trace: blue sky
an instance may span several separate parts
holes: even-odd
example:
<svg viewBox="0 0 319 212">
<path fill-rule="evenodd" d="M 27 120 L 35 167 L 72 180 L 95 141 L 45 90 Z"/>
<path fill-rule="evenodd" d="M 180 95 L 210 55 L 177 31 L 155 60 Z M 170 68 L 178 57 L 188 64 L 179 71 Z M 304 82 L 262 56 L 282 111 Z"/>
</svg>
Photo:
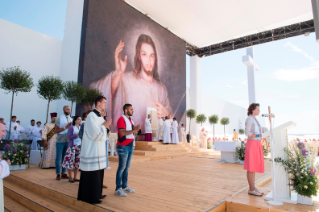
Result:
<svg viewBox="0 0 319 212">
<path fill-rule="evenodd" d="M 319 43 L 315 42 L 314 32 L 307 36 L 300 36 L 260 45 L 254 46 L 255 59 L 260 69 L 256 74 L 257 101 L 261 104 L 262 113 L 266 113 L 268 105 L 272 106 L 272 110 L 276 115 L 275 125 L 281 124 L 287 121 L 296 121 L 297 127 L 291 130 L 292 133 L 319 133 Z M 202 58 L 202 91 L 246 108 L 248 104 L 247 71 L 245 66 L 242 62 L 242 56 L 246 54 L 246 49 L 240 49 L 238 50 L 229 52 L 208 57 Z M 67 0 L 0 0 L 0 18 L 20 25 L 53 37 L 63 41 L 64 23 L 66 12 Z M 187 66 L 187 84 L 189 87 L 189 67 Z M 190 59 L 187 55 L 187 65 Z"/>
</svg>

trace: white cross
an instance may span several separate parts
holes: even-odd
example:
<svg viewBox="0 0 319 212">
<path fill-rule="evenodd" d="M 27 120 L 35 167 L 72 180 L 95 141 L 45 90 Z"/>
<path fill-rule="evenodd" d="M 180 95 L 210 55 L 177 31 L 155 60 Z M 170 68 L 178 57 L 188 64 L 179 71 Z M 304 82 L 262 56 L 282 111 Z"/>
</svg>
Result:
<svg viewBox="0 0 319 212">
<path fill-rule="evenodd" d="M 254 54 L 253 47 L 248 47 L 250 48 L 246 48 L 246 53 L 248 54 L 242 57 L 242 61 L 247 67 L 247 71 L 248 89 L 249 101 L 249 105 L 252 103 L 256 103 L 256 95 L 255 76 L 255 71 L 259 71 L 259 67 L 256 63 L 254 59 Z"/>
</svg>

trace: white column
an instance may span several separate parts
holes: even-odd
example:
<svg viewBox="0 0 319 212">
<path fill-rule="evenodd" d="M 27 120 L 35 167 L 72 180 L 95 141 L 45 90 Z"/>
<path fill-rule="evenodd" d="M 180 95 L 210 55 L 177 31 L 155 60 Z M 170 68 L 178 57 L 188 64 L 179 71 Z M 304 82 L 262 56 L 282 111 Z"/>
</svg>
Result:
<svg viewBox="0 0 319 212">
<path fill-rule="evenodd" d="M 243 63 L 247 66 L 247 73 L 248 87 L 249 105 L 252 103 L 256 103 L 257 102 L 256 95 L 255 76 L 255 71 L 258 71 L 258 65 L 255 63 L 254 58 L 254 54 L 253 47 L 248 47 L 250 48 L 246 48 L 246 51 L 247 55 L 243 56 L 242 59 Z"/>
<path fill-rule="evenodd" d="M 314 25 L 316 32 L 316 40 L 319 44 L 319 0 L 312 0 L 313 18 L 314 16 Z"/>
<path fill-rule="evenodd" d="M 61 61 L 60 76 L 63 81 L 76 81 L 77 83 L 78 77 L 78 68 L 79 64 L 80 44 L 81 38 L 82 20 L 83 12 L 84 0 L 68 0 L 66 13 L 64 34 L 62 54 L 61 57 Z M 62 99 L 58 101 L 58 106 L 57 111 L 60 115 L 62 113 L 62 109 L 64 105 L 71 105 L 72 102 Z M 74 104 L 72 113 L 75 114 L 75 104 Z"/>
<path fill-rule="evenodd" d="M 201 58 L 197 56 L 191 56 L 190 59 L 190 108 L 188 109 L 195 109 L 197 113 L 197 114 L 201 113 Z M 198 125 L 195 120 L 194 118 L 191 123 L 191 135 L 195 135 L 197 138 L 199 133 L 198 126 Z"/>
</svg>

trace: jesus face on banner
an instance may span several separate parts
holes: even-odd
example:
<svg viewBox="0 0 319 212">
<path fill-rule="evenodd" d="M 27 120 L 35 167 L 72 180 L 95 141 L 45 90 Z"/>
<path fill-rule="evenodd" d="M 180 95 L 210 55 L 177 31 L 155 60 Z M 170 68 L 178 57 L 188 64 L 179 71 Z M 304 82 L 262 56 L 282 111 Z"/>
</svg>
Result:
<svg viewBox="0 0 319 212">
<path fill-rule="evenodd" d="M 133 117 L 132 117 L 136 125 L 141 124 L 143 133 L 145 132 L 144 123 L 146 116 L 147 107 L 151 107 L 157 109 L 157 118 L 172 115 L 172 109 L 168 98 L 166 86 L 162 83 L 161 83 L 158 71 L 158 59 L 155 45 L 151 37 L 142 33 L 138 38 L 136 43 L 133 70 L 126 70 L 128 58 L 126 54 L 122 60 L 122 54 L 121 54 L 124 48 L 130 48 L 125 46 L 125 42 L 121 40 L 115 50 L 114 57 L 115 69 L 110 73 L 98 81 L 91 84 L 90 87 L 100 90 L 107 99 L 109 107 L 107 108 L 108 114 L 112 114 L 113 124 L 116 126 L 117 119 L 123 114 L 122 107 L 125 103 L 129 103 L 133 105 L 135 112 Z"/>
</svg>

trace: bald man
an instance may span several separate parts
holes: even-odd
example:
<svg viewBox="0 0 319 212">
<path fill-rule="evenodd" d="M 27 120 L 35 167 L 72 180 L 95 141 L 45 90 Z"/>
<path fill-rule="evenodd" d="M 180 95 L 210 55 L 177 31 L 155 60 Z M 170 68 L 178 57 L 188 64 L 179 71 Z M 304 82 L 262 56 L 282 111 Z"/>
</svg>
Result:
<svg viewBox="0 0 319 212">
<path fill-rule="evenodd" d="M 0 175 L 0 179 L 2 179 L 8 176 L 9 174 L 10 176 L 10 172 L 9 168 L 10 164 L 10 160 L 1 160 L 2 159 L 2 155 L 0 155 Z M 6 133 L 6 128 L 4 124 L 2 123 L 0 123 L 0 139 L 1 141 L 2 137 L 5 137 Z"/>
</svg>

